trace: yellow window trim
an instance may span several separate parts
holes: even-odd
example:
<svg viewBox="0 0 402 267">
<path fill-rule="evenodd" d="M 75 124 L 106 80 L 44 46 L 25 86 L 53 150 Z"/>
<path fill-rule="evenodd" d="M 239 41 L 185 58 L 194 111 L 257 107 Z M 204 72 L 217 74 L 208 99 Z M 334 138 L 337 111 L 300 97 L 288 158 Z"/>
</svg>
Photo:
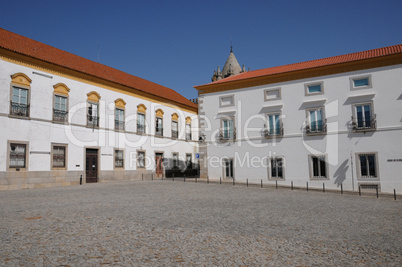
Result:
<svg viewBox="0 0 402 267">
<path fill-rule="evenodd" d="M 137 112 L 140 113 L 144 113 L 145 114 L 146 113 L 146 109 L 147 109 L 145 105 L 143 104 L 139 104 L 137 107 Z"/>
<path fill-rule="evenodd" d="M 174 121 L 178 121 L 179 115 L 177 113 L 173 113 L 172 116 L 172 120 Z"/>
<path fill-rule="evenodd" d="M 26 74 L 22 73 L 17 73 L 13 75 L 11 75 L 12 82 L 13 84 L 23 86 L 31 88 L 30 87 L 30 85 L 32 81 Z"/>
<path fill-rule="evenodd" d="M 53 86 L 54 88 L 54 93 L 68 96 L 70 90 L 66 85 L 62 83 L 59 83 Z"/>
<path fill-rule="evenodd" d="M 163 117 L 163 115 L 164 113 L 162 109 L 158 109 L 157 111 L 156 109 L 156 117 L 164 118 Z"/>
<path fill-rule="evenodd" d="M 93 102 L 98 103 L 101 97 L 97 92 L 93 91 L 92 91 L 86 95 L 88 96 L 87 100 Z"/>
<path fill-rule="evenodd" d="M 125 109 L 126 102 L 122 99 L 120 98 L 118 99 L 116 99 L 115 102 L 115 107 L 118 108 Z"/>
<path fill-rule="evenodd" d="M 186 124 L 191 124 L 191 118 L 190 117 L 186 117 Z"/>
</svg>

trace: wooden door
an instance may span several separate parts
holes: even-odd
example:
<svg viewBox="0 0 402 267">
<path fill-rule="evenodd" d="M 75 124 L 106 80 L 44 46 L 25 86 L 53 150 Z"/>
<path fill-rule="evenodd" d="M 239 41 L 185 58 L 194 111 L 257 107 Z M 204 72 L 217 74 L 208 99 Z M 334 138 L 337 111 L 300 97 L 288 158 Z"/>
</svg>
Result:
<svg viewBox="0 0 402 267">
<path fill-rule="evenodd" d="M 156 168 L 155 173 L 156 171 L 156 177 L 162 177 L 163 173 L 163 164 L 162 166 L 163 160 L 163 154 L 159 154 L 159 153 L 155 155 Z"/>
<path fill-rule="evenodd" d="M 96 183 L 97 181 L 97 172 L 98 174 L 97 168 L 98 158 L 97 154 L 91 154 L 87 153 L 86 158 L 86 183 Z"/>
</svg>

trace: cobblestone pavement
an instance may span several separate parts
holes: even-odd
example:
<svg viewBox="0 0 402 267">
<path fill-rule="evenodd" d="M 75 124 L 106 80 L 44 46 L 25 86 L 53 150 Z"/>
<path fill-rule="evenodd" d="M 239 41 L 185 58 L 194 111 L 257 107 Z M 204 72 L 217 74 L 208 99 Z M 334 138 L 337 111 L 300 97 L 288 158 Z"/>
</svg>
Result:
<svg viewBox="0 0 402 267">
<path fill-rule="evenodd" d="M 402 226 L 401 222 L 402 202 L 384 198 L 364 197 L 317 192 L 296 191 L 250 187 L 175 181 L 132 181 L 128 182 L 94 184 L 90 185 L 0 192 L 0 239 L 0 266 L 94 266 L 105 265 L 136 266 L 332 266 L 402 266 Z"/>
</svg>

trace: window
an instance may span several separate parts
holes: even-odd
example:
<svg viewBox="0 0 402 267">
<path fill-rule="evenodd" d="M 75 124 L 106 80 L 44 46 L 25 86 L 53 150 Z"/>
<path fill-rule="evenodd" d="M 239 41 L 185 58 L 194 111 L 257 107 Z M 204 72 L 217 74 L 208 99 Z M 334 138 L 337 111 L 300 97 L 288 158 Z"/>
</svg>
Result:
<svg viewBox="0 0 402 267">
<path fill-rule="evenodd" d="M 376 158 L 376 154 L 375 153 L 371 153 L 369 154 L 358 154 L 357 156 L 358 162 L 359 160 L 358 167 L 360 170 L 359 177 L 362 178 L 377 178 Z"/>
<path fill-rule="evenodd" d="M 122 109 L 116 108 L 115 111 L 115 130 L 124 130 L 125 118 L 124 114 L 124 110 Z"/>
<path fill-rule="evenodd" d="M 234 106 L 234 95 L 229 95 L 231 96 L 223 96 L 219 98 L 219 106 L 221 107 Z"/>
<path fill-rule="evenodd" d="M 369 76 L 355 77 L 350 78 L 351 86 L 352 89 L 363 89 L 370 88 L 372 87 L 371 80 L 371 75 L 367 75 Z"/>
<path fill-rule="evenodd" d="M 354 87 L 368 86 L 369 84 L 369 79 L 367 78 L 363 78 L 365 79 L 358 79 L 354 80 Z"/>
<path fill-rule="evenodd" d="M 311 172 L 310 177 L 313 178 L 327 178 L 326 165 L 326 157 L 324 156 L 310 156 L 310 164 Z"/>
<path fill-rule="evenodd" d="M 219 137 L 221 141 L 228 140 L 235 140 L 236 136 L 235 137 L 235 132 L 234 123 L 232 118 L 228 118 L 226 119 L 222 119 L 221 122 L 221 127 L 222 127 L 220 132 Z"/>
<path fill-rule="evenodd" d="M 280 114 L 267 114 L 267 122 L 265 126 L 264 133 L 265 137 L 268 138 L 274 136 L 279 136 L 283 135 L 283 129 L 281 121 L 281 117 Z"/>
<path fill-rule="evenodd" d="M 137 133 L 144 134 L 145 134 L 145 114 L 139 113 L 137 115 Z"/>
<path fill-rule="evenodd" d="M 305 93 L 306 95 L 321 94 L 323 93 L 323 83 L 316 83 L 312 84 L 306 84 L 305 87 Z"/>
<path fill-rule="evenodd" d="M 375 115 L 372 111 L 372 107 L 371 103 L 367 103 L 363 104 L 358 104 L 354 105 L 354 109 L 355 115 L 352 119 L 352 124 L 354 132 L 355 131 L 362 131 L 376 128 L 376 122 Z"/>
<path fill-rule="evenodd" d="M 185 126 L 186 140 L 190 140 L 192 139 L 191 130 L 191 124 L 187 123 L 186 124 Z"/>
<path fill-rule="evenodd" d="M 163 110 L 159 109 L 157 110 L 156 111 L 156 115 L 155 113 L 156 118 L 155 129 L 155 135 L 158 136 L 163 136 L 163 114 L 164 114 Z"/>
<path fill-rule="evenodd" d="M 186 154 L 186 168 L 188 169 L 192 169 L 192 155 L 190 154 Z"/>
<path fill-rule="evenodd" d="M 176 121 L 172 121 L 172 138 L 178 138 L 178 122 Z"/>
<path fill-rule="evenodd" d="M 87 100 L 87 126 L 92 127 L 99 127 L 99 101 L 101 97 L 100 96 L 97 92 L 92 91 L 86 95 L 88 96 Z"/>
<path fill-rule="evenodd" d="M 116 148 L 115 153 L 115 168 L 123 168 L 124 166 L 124 151 L 122 150 L 117 150 Z"/>
<path fill-rule="evenodd" d="M 95 103 L 88 102 L 87 122 L 87 125 L 91 127 L 98 127 L 99 125 L 99 118 L 98 105 L 99 104 Z"/>
<path fill-rule="evenodd" d="M 120 131 L 124 131 L 125 129 L 125 109 L 126 103 L 123 99 L 119 98 L 115 100 L 115 130 Z"/>
<path fill-rule="evenodd" d="M 146 132 L 146 126 L 145 119 L 146 109 L 147 109 L 145 105 L 143 104 L 139 104 L 137 107 L 137 133 L 140 134 L 145 134 Z"/>
<path fill-rule="evenodd" d="M 10 143 L 10 149 L 9 168 L 26 168 L 27 152 L 27 146 L 26 144 L 14 143 Z"/>
<path fill-rule="evenodd" d="M 163 119 L 161 118 L 156 118 L 156 122 L 155 135 L 159 136 L 163 136 Z"/>
<path fill-rule="evenodd" d="M 308 114 L 308 122 L 306 126 L 306 132 L 307 134 L 324 133 L 326 132 L 326 120 L 324 119 L 323 112 L 323 108 L 318 108 L 314 109 L 307 110 Z"/>
<path fill-rule="evenodd" d="M 66 166 L 66 146 L 64 145 L 53 145 L 52 148 L 52 168 L 65 168 Z"/>
<path fill-rule="evenodd" d="M 281 89 L 279 88 L 275 89 L 270 89 L 264 90 L 264 99 L 265 101 L 276 100 L 281 99 Z"/>
<path fill-rule="evenodd" d="M 284 177 L 284 162 L 283 158 L 279 157 L 274 157 L 270 159 L 270 178 L 273 179 L 283 179 Z"/>
<path fill-rule="evenodd" d="M 67 113 L 68 115 L 67 108 L 67 97 L 63 96 L 55 95 L 54 98 L 53 120 L 53 121 L 60 122 L 67 122 Z"/>
<path fill-rule="evenodd" d="M 30 109 L 28 101 L 28 89 L 13 87 L 12 93 L 12 97 L 10 115 L 13 115 L 25 117 L 29 117 L 29 109 Z"/>
<path fill-rule="evenodd" d="M 137 151 L 137 167 L 140 168 L 145 168 L 145 152 L 143 151 Z"/>
<path fill-rule="evenodd" d="M 172 157 L 173 159 L 173 163 L 172 161 L 173 165 L 173 168 L 178 168 L 179 164 L 179 162 L 178 153 L 173 153 Z"/>
<path fill-rule="evenodd" d="M 29 95 L 30 85 L 32 81 L 28 76 L 22 73 L 17 73 L 11 76 L 11 92 L 10 111 L 10 115 L 24 117 L 29 117 L 30 115 Z"/>
<path fill-rule="evenodd" d="M 53 104 L 54 102 L 53 111 L 53 122 L 62 123 L 66 123 L 68 120 L 68 97 L 70 89 L 64 84 L 63 83 L 59 83 L 55 85 L 54 86 L 54 99 Z"/>
</svg>

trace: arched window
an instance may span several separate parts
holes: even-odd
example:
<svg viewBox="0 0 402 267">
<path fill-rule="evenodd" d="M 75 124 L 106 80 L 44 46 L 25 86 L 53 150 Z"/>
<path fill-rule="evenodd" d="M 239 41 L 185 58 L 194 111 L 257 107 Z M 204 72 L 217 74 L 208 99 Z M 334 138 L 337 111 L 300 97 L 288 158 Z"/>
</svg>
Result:
<svg viewBox="0 0 402 267">
<path fill-rule="evenodd" d="M 179 117 L 177 113 L 173 113 L 172 116 L 172 138 L 178 138 L 178 119 Z"/>
<path fill-rule="evenodd" d="M 124 131 L 125 127 L 125 108 L 126 102 L 122 99 L 120 98 L 115 100 L 115 130 L 119 130 Z"/>
<path fill-rule="evenodd" d="M 53 100 L 54 98 L 53 113 L 53 122 L 64 123 L 68 122 L 68 98 L 70 89 L 64 84 L 63 83 L 59 83 L 55 85 L 54 86 L 54 95 Z"/>
<path fill-rule="evenodd" d="M 191 130 L 191 119 L 190 117 L 186 117 L 185 134 L 186 132 L 186 140 L 190 140 L 192 139 Z"/>
<path fill-rule="evenodd" d="M 99 101 L 101 97 L 100 96 L 97 92 L 92 91 L 86 95 L 88 96 L 87 101 L 87 126 L 94 127 L 99 127 Z"/>
<path fill-rule="evenodd" d="M 28 76 L 22 73 L 17 73 L 11 76 L 11 92 L 10 111 L 10 115 L 14 116 L 25 117 L 29 117 L 30 111 L 30 89 L 31 89 L 30 85 L 32 81 Z"/>
<path fill-rule="evenodd" d="M 162 109 L 157 109 L 156 112 L 155 117 L 156 115 L 155 134 L 157 136 L 163 136 L 163 115 L 164 113 Z"/>
<path fill-rule="evenodd" d="M 145 124 L 146 109 L 147 109 L 145 105 L 143 104 L 139 104 L 137 107 L 137 134 L 145 134 L 146 132 L 146 122 Z"/>
</svg>

